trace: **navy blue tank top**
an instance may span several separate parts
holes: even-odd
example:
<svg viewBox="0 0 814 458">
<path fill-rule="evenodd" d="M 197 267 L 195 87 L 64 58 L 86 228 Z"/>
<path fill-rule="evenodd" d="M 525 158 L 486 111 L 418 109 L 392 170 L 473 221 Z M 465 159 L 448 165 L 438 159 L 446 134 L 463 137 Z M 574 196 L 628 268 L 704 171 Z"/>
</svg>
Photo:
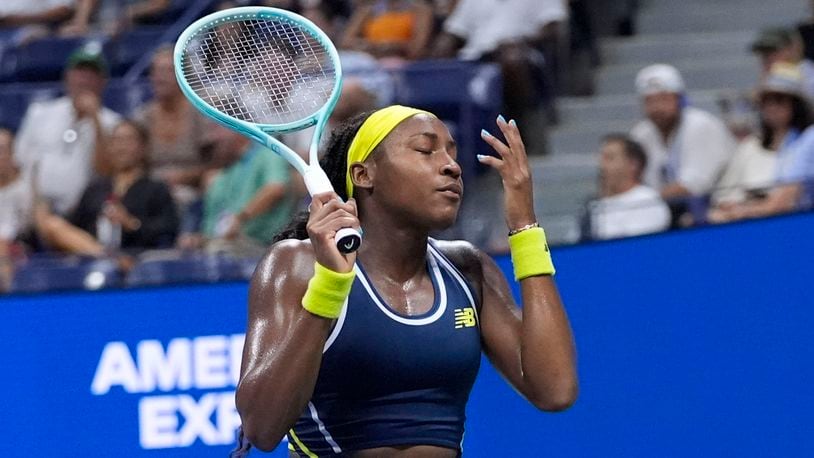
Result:
<svg viewBox="0 0 814 458">
<path fill-rule="evenodd" d="M 480 365 L 481 347 L 478 318 L 471 288 L 460 272 L 431 242 L 428 248 L 428 270 L 435 292 L 435 301 L 428 312 L 415 316 L 404 316 L 389 307 L 378 294 L 360 264 L 356 264 L 356 276 L 346 305 L 324 347 L 322 363 L 312 399 L 288 436 L 289 448 L 301 456 L 339 456 L 348 451 L 399 445 L 434 445 L 460 450 L 464 432 L 465 406 Z"/>
</svg>

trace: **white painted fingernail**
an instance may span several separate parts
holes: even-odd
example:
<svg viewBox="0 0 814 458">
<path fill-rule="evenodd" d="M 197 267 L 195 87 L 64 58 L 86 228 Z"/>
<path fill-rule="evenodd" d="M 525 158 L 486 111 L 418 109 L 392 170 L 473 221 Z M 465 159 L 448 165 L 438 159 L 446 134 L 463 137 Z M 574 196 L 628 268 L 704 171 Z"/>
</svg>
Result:
<svg viewBox="0 0 814 458">
<path fill-rule="evenodd" d="M 484 129 L 482 129 L 481 132 L 481 136 L 484 137 L 490 137 L 492 136 L 489 132 Z"/>
<path fill-rule="evenodd" d="M 498 123 L 499 122 L 506 123 L 505 118 L 501 115 L 499 114 L 497 118 Z"/>
<path fill-rule="evenodd" d="M 513 125 L 511 126 L 516 126 L 516 123 L 514 119 L 513 119 L 509 121 L 509 124 Z"/>
<path fill-rule="evenodd" d="M 483 162 L 483 160 L 485 160 L 487 156 L 485 155 L 477 154 L 476 156 L 478 161 Z"/>
</svg>

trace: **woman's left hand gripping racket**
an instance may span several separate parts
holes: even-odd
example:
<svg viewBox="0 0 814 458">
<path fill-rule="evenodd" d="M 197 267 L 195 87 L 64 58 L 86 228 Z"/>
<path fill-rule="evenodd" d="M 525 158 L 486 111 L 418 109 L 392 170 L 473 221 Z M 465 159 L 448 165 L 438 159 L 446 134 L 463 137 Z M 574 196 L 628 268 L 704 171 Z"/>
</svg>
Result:
<svg viewBox="0 0 814 458">
<path fill-rule="evenodd" d="M 321 136 L 341 92 L 342 74 L 338 54 L 327 35 L 308 20 L 296 14 L 280 9 L 264 7 L 242 7 L 220 11 L 202 18 L 185 29 L 177 41 L 174 52 L 175 72 L 182 91 L 195 107 L 212 119 L 264 145 L 287 160 L 304 178 L 307 189 L 311 195 L 333 191 L 331 184 L 318 162 L 318 148 Z M 301 130 L 315 125 L 307 164 L 299 155 L 271 135 Z M 337 232 L 335 239 L 338 249 L 345 254 L 356 251 L 361 243 L 361 233 L 355 228 L 343 228 Z"/>
</svg>

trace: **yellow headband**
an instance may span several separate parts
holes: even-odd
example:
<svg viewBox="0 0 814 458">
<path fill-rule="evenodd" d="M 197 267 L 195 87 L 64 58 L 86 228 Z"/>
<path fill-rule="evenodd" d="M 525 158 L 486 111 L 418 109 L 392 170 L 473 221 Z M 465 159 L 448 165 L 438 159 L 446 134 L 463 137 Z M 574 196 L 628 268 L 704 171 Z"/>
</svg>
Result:
<svg viewBox="0 0 814 458">
<path fill-rule="evenodd" d="M 426 114 L 435 117 L 432 113 L 426 111 L 399 105 L 392 105 L 379 110 L 370 115 L 363 123 L 354 137 L 348 151 L 346 174 L 346 189 L 348 198 L 352 197 L 354 188 L 350 173 L 350 168 L 352 164 L 365 161 L 370 154 L 393 129 L 403 121 L 417 114 Z"/>
</svg>

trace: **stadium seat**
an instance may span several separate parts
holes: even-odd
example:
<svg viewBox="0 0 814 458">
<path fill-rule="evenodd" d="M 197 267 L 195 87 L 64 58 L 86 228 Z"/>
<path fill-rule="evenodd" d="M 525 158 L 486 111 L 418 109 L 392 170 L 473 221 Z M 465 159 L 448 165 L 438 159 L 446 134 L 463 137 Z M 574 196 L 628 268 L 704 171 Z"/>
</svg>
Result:
<svg viewBox="0 0 814 458">
<path fill-rule="evenodd" d="M 102 38 L 89 40 L 85 37 L 66 38 L 62 37 L 47 37 L 16 47 L 5 50 L 3 58 L 3 64 L 0 70 L 0 81 L 5 82 L 23 81 L 28 82 L 56 81 L 60 80 L 68 57 L 74 50 L 83 45 L 95 44 L 102 47 L 106 41 Z"/>
<path fill-rule="evenodd" d="M 245 278 L 240 263 L 236 259 L 224 256 L 195 254 L 193 255 L 180 255 L 176 257 L 149 259 L 142 260 L 131 270 L 126 279 L 126 285 L 131 286 L 149 286 L 153 285 L 187 283 L 211 282 L 241 280 Z"/>
<path fill-rule="evenodd" d="M 131 66 L 145 55 L 145 51 L 153 49 L 166 30 L 165 27 L 151 26 L 137 28 L 124 32 L 115 38 L 106 43 L 104 52 L 109 60 L 110 66 L 111 76 L 116 77 L 124 75 Z"/>
<path fill-rule="evenodd" d="M 122 283 L 115 261 L 108 259 L 92 259 L 76 257 L 61 257 L 39 256 L 28 259 L 25 263 L 17 266 L 11 288 L 11 293 L 28 293 L 58 290 L 79 289 L 96 289 L 116 287 Z"/>
<path fill-rule="evenodd" d="M 34 101 L 51 99 L 60 95 L 62 91 L 62 87 L 61 83 L 17 83 L 13 84 L 0 85 L 0 125 L 7 126 L 15 130 L 18 129 L 29 104 Z"/>
</svg>

